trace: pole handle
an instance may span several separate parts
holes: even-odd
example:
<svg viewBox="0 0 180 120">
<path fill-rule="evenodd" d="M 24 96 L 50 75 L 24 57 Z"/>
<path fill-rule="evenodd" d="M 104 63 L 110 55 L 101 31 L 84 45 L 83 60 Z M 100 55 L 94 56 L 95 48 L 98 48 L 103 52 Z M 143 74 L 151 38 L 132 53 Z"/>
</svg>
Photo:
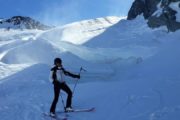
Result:
<svg viewBox="0 0 180 120">
<path fill-rule="evenodd" d="M 75 84 L 73 89 L 73 93 L 72 93 L 74 96 L 75 89 L 79 80 L 77 80 Z M 81 73 L 81 71 L 85 71 L 86 73 L 86 70 L 82 68 L 82 65 L 80 69 L 79 76 Z"/>
</svg>

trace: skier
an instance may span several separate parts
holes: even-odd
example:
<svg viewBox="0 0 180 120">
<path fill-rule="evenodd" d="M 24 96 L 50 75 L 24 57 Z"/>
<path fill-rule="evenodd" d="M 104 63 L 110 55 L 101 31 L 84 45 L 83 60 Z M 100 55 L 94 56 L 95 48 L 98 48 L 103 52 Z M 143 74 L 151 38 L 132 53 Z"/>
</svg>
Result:
<svg viewBox="0 0 180 120">
<path fill-rule="evenodd" d="M 56 104 L 57 104 L 60 92 L 61 89 L 67 93 L 68 95 L 66 103 L 65 111 L 68 112 L 74 111 L 73 110 L 71 106 L 72 98 L 72 92 L 64 80 L 65 75 L 67 76 L 71 76 L 71 77 L 80 79 L 80 75 L 76 75 L 69 72 L 64 69 L 62 65 L 62 60 L 59 58 L 55 58 L 54 61 L 54 66 L 51 70 L 50 79 L 54 85 L 54 99 L 51 106 L 50 110 L 50 114 L 51 116 L 55 116 L 55 114 Z"/>
</svg>

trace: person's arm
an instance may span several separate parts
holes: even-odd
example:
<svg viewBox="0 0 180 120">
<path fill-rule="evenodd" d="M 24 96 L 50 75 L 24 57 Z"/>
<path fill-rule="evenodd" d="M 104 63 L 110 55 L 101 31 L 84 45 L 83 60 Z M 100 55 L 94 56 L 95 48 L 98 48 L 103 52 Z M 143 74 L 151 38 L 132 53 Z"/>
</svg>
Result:
<svg viewBox="0 0 180 120">
<path fill-rule="evenodd" d="M 63 68 L 62 69 L 65 75 L 75 78 L 76 78 L 80 79 L 80 75 L 76 75 L 71 73 L 67 71 Z"/>
<path fill-rule="evenodd" d="M 53 84 L 54 83 L 58 82 L 56 73 L 57 69 L 57 67 L 55 67 L 51 69 L 52 73 L 52 76 L 51 76 L 53 80 Z"/>
</svg>

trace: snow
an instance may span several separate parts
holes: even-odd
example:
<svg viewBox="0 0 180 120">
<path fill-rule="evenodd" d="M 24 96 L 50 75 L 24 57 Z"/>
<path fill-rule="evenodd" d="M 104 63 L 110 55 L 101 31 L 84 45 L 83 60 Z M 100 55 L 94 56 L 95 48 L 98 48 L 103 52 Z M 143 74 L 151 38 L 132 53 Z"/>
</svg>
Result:
<svg viewBox="0 0 180 120">
<path fill-rule="evenodd" d="M 177 2 L 173 2 L 169 5 L 170 7 L 171 8 L 176 11 L 177 11 L 176 16 L 176 21 L 179 22 L 180 22 L 180 10 L 179 12 L 180 8 L 180 2 L 179 1 Z"/>
<path fill-rule="evenodd" d="M 53 37 L 56 41 L 60 39 L 62 41 L 64 41 L 72 43 L 78 45 L 80 45 L 84 43 L 90 39 L 104 32 L 106 29 L 114 24 L 115 24 L 122 18 L 114 16 L 111 16 L 103 18 L 98 18 L 89 20 L 85 20 L 80 22 L 76 22 L 66 25 L 62 27 L 59 27 L 53 30 L 48 31 L 46 35 L 46 33 L 43 34 L 44 38 L 49 39 L 51 39 Z M 70 35 L 68 34 L 71 33 Z M 75 38 L 77 39 L 74 39 Z"/>
<path fill-rule="evenodd" d="M 25 64 L 17 64 L 19 65 L 15 64 L 10 64 L 10 65 L 2 63 L 1 61 L 0 63 L 0 79 L 7 77 L 13 74 L 18 72 L 19 71 L 20 71 L 29 66 L 31 65 Z"/>
<path fill-rule="evenodd" d="M 74 73 L 78 73 L 81 66 L 88 71 L 82 72 L 81 77 L 78 83 L 73 99 L 73 108 L 83 108 L 96 107 L 96 111 L 89 113 L 67 113 L 68 120 L 111 120 L 115 119 L 130 120 L 180 120 L 180 99 L 179 95 L 180 81 L 180 65 L 179 44 L 180 30 L 173 33 L 167 33 L 166 28 L 162 27 L 157 29 L 153 29 L 148 28 L 146 22 L 141 15 L 139 17 L 132 21 L 125 20 L 115 17 L 101 18 L 77 22 L 45 31 L 33 30 L 26 30 L 22 31 L 18 30 L 5 31 L 0 29 L 0 99 L 0 116 L 2 120 L 44 120 L 48 119 L 41 114 L 44 112 L 48 112 L 53 98 L 53 86 L 48 79 L 51 66 L 55 57 L 62 57 L 64 67 Z M 67 84 L 73 89 L 76 79 L 66 77 Z M 64 110 L 60 98 L 58 104 L 57 111 Z M 66 95 L 62 91 L 62 95 L 65 101 Z M 58 114 L 58 116 L 66 116 L 66 114 Z M 88 31 L 83 34 L 86 29 Z"/>
<path fill-rule="evenodd" d="M 160 1 L 158 5 L 157 3 L 157 9 L 153 14 L 152 16 L 155 16 L 160 17 L 160 16 L 163 12 L 163 8 L 161 7 L 162 1 L 161 2 Z"/>
</svg>

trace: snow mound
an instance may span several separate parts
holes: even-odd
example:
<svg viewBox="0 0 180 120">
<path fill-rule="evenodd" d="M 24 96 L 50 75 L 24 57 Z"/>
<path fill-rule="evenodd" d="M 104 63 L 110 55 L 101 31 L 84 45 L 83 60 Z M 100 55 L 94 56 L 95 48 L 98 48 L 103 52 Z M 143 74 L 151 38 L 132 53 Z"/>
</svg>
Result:
<svg viewBox="0 0 180 120">
<path fill-rule="evenodd" d="M 54 51 L 53 46 L 52 47 L 49 43 L 48 45 L 44 40 L 33 40 L 29 41 L 25 44 L 10 50 L 3 56 L 2 61 L 3 62 L 9 64 L 13 64 L 30 63 L 36 63 L 42 61 L 40 62 L 49 61 L 50 58 L 54 58 L 53 54 L 51 53 L 55 52 L 56 53 L 56 51 Z M 45 52 L 45 50 L 47 50 L 48 48 L 48 51 Z"/>
</svg>

